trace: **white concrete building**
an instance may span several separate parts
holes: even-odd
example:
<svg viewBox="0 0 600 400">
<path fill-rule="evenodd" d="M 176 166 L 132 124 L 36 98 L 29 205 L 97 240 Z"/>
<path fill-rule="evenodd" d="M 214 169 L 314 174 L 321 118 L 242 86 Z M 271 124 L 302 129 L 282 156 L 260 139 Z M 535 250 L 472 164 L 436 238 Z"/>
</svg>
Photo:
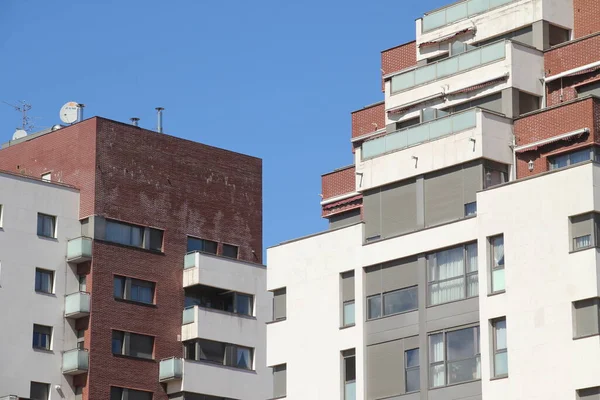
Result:
<svg viewBox="0 0 600 400">
<path fill-rule="evenodd" d="M 430 400 L 465 399 L 600 399 L 600 285 L 597 182 L 600 172 L 596 147 L 600 99 L 584 99 L 549 107 L 544 77 L 549 67 L 545 53 L 554 46 L 577 45 L 574 29 L 583 23 L 581 9 L 594 3 L 574 0 L 464 0 L 426 14 L 416 21 L 416 42 L 391 49 L 382 59 L 384 101 L 353 112 L 354 164 L 323 176 L 323 216 L 330 220 L 330 230 L 268 248 L 267 288 L 274 293 L 274 318 L 267 328 L 267 363 L 274 371 L 274 396 L 294 400 L 307 399 L 380 400 L 385 399 Z M 573 117 L 569 110 L 589 103 L 590 108 Z"/>
</svg>

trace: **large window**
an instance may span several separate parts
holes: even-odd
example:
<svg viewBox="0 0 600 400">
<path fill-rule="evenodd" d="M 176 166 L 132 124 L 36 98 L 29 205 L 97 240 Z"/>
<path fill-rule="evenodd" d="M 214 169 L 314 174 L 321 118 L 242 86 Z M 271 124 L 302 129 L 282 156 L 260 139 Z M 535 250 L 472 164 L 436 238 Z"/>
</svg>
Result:
<svg viewBox="0 0 600 400">
<path fill-rule="evenodd" d="M 493 320 L 491 325 L 493 334 L 493 371 L 494 377 L 503 377 L 508 375 L 507 337 L 506 324 L 506 318 L 498 318 L 500 319 Z"/>
<path fill-rule="evenodd" d="M 37 292 L 50 294 L 54 292 L 54 273 L 53 271 L 36 268 L 35 281 L 35 291 Z"/>
<path fill-rule="evenodd" d="M 419 349 L 418 348 L 405 351 L 405 374 L 406 392 L 414 392 L 420 390 L 420 372 Z"/>
<path fill-rule="evenodd" d="M 491 288 L 493 293 L 503 292 L 505 289 L 505 266 L 504 243 L 503 235 L 499 235 L 488 239 L 490 240 L 491 254 Z"/>
<path fill-rule="evenodd" d="M 429 335 L 429 347 L 430 387 L 433 388 L 480 379 L 480 349 L 479 326 L 462 329 L 442 332 Z"/>
<path fill-rule="evenodd" d="M 56 217 L 46 214 L 38 213 L 37 222 L 37 235 L 39 236 L 51 238 L 56 238 Z"/>
<path fill-rule="evenodd" d="M 598 297 L 577 301 L 573 303 L 573 316 L 574 338 L 580 338 L 592 336 L 600 334 L 600 298 L 596 298 Z"/>
<path fill-rule="evenodd" d="M 31 382 L 30 385 L 30 396 L 29 396 L 31 400 L 48 400 L 50 392 L 50 384 L 46 383 L 35 382 Z"/>
<path fill-rule="evenodd" d="M 429 276 L 428 277 L 428 301 L 430 306 L 477 296 L 478 294 L 478 277 L 477 246 L 476 242 L 471 244 L 463 245 L 428 255 Z"/>
<path fill-rule="evenodd" d="M 128 224 L 110 220 L 106 220 L 106 240 L 112 242 L 130 246 L 143 247 L 143 242 L 144 228 L 140 226 Z"/>
<path fill-rule="evenodd" d="M 154 304 L 154 299 L 155 283 L 153 282 L 142 280 L 121 276 L 114 276 L 114 297 L 120 299 L 128 300 L 143 303 L 150 304 Z"/>
<path fill-rule="evenodd" d="M 188 237 L 187 242 L 187 251 L 190 252 L 196 251 L 208 253 L 213 254 L 217 254 L 218 243 L 214 241 L 203 239 L 196 238 L 192 237 Z"/>
<path fill-rule="evenodd" d="M 342 314 L 342 325 L 343 327 L 355 325 L 355 280 L 354 271 L 348 271 L 340 275 L 341 281 Z"/>
<path fill-rule="evenodd" d="M 184 343 L 184 354 L 186 359 L 200 361 L 204 361 L 236 368 L 252 370 L 254 368 L 253 363 L 254 349 L 247 347 L 233 344 L 201 339 L 190 341 Z"/>
<path fill-rule="evenodd" d="M 571 153 L 563 154 L 548 158 L 549 162 L 549 169 L 552 170 L 587 161 L 593 159 L 593 149 L 587 148 L 585 149 L 576 151 Z"/>
<path fill-rule="evenodd" d="M 191 307 L 196 306 L 250 316 L 254 316 L 254 296 L 250 294 L 239 293 L 230 290 L 201 285 L 196 285 L 185 290 L 185 307 Z"/>
<path fill-rule="evenodd" d="M 36 349 L 45 350 L 51 350 L 52 327 L 35 324 L 33 326 L 33 340 L 32 347 Z"/>
<path fill-rule="evenodd" d="M 110 395 L 110 400 L 152 400 L 153 396 L 152 392 L 141 391 L 132 389 L 111 386 Z"/>
<path fill-rule="evenodd" d="M 356 365 L 355 350 L 353 349 L 342 351 L 343 369 L 344 397 L 344 400 L 352 400 L 356 399 Z"/>
<path fill-rule="evenodd" d="M 112 350 L 113 354 L 130 356 L 133 357 L 149 359 L 153 359 L 154 337 L 146 335 L 136 334 L 128 332 L 113 330 L 112 335 Z"/>
<path fill-rule="evenodd" d="M 397 314 L 415 310 L 418 308 L 418 289 L 416 285 L 412 287 L 406 288 L 373 296 L 367 298 L 368 319 L 373 319 L 385 316 Z"/>
</svg>

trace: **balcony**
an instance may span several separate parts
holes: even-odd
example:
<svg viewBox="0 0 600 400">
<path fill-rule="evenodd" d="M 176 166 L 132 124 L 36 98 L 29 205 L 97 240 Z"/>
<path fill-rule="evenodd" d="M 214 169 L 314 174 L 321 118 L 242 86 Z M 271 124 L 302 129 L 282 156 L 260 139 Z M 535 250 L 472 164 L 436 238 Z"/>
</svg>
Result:
<svg viewBox="0 0 600 400">
<path fill-rule="evenodd" d="M 422 32 L 427 32 L 456 22 L 464 19 L 471 18 L 476 15 L 487 12 L 492 9 L 503 6 L 516 1 L 517 0 L 470 0 L 454 4 L 428 14 L 423 17 L 422 28 Z"/>
<path fill-rule="evenodd" d="M 181 380 L 183 375 L 183 360 L 180 358 L 173 357 L 161 360 L 159 366 L 159 382 L 167 382 L 172 381 Z"/>
<path fill-rule="evenodd" d="M 67 318 L 76 319 L 84 317 L 89 315 L 90 311 L 90 294 L 87 292 L 78 292 L 67 295 L 65 298 L 65 317 Z"/>
<path fill-rule="evenodd" d="M 257 334 L 259 323 L 254 317 L 246 316 L 195 306 L 184 309 L 182 325 L 181 340 L 183 341 L 200 338 L 243 345 L 250 347 L 256 348 L 258 344 L 258 338 Z"/>
<path fill-rule="evenodd" d="M 87 350 L 79 349 L 73 349 L 63 353 L 62 373 L 66 375 L 77 375 L 88 372 L 89 355 Z"/>
<path fill-rule="evenodd" d="M 78 264 L 92 259 L 92 239 L 85 237 L 79 237 L 74 239 L 69 240 L 67 244 L 67 262 Z"/>
<path fill-rule="evenodd" d="M 510 119 L 496 113 L 478 108 L 474 108 L 391 133 L 385 136 L 365 142 L 357 152 L 356 172 L 363 177 L 359 190 L 362 191 L 455 165 L 481 158 L 485 158 L 505 164 L 512 164 L 512 152 L 509 146 L 512 140 L 512 124 Z"/>
</svg>

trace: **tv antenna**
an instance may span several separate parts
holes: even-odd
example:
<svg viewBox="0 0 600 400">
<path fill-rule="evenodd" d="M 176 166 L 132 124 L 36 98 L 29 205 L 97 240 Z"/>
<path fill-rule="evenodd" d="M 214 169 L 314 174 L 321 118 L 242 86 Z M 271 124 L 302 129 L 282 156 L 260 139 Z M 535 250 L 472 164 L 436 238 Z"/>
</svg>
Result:
<svg viewBox="0 0 600 400">
<path fill-rule="evenodd" d="M 34 126 L 30 118 L 27 114 L 29 110 L 33 107 L 25 101 L 20 101 L 18 106 L 4 101 L 2 102 L 6 104 L 22 114 L 22 120 L 21 129 L 25 131 L 33 130 Z"/>
</svg>

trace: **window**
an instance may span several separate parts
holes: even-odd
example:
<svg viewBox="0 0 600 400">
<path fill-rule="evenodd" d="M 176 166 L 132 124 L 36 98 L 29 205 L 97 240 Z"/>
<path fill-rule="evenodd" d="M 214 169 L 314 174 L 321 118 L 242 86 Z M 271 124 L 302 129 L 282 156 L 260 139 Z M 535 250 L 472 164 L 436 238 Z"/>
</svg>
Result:
<svg viewBox="0 0 600 400">
<path fill-rule="evenodd" d="M 280 364 L 282 365 L 277 365 L 272 368 L 273 372 L 273 394 L 274 398 L 285 397 L 287 392 L 287 376 L 286 378 L 287 372 L 287 368 L 286 364 Z"/>
<path fill-rule="evenodd" d="M 222 255 L 226 257 L 237 259 L 238 257 L 238 246 L 231 245 L 227 244 L 223 244 L 222 251 Z"/>
<path fill-rule="evenodd" d="M 473 202 L 465 204 L 465 217 L 477 215 L 477 204 L 476 202 Z"/>
<path fill-rule="evenodd" d="M 442 332 L 429 335 L 429 349 L 430 387 L 433 388 L 480 379 L 480 365 L 479 326 L 462 329 Z"/>
<path fill-rule="evenodd" d="M 161 230 L 153 228 L 149 228 L 149 242 L 148 249 L 156 251 L 162 251 L 163 247 L 163 236 L 164 232 Z"/>
<path fill-rule="evenodd" d="M 499 185 L 508 181 L 508 172 L 500 170 L 486 167 L 485 170 L 485 187 L 486 189 L 494 186 Z"/>
<path fill-rule="evenodd" d="M 595 298 L 577 301 L 573 303 L 573 314 L 574 338 L 582 338 L 600 334 L 600 298 Z"/>
<path fill-rule="evenodd" d="M 41 179 L 44 181 L 49 181 L 47 182 L 51 181 L 51 176 L 52 176 L 51 172 L 47 172 L 49 173 L 45 173 L 41 175 Z"/>
<path fill-rule="evenodd" d="M 110 395 L 110 400 L 152 400 L 153 396 L 152 392 L 141 391 L 137 390 L 118 387 L 111 386 Z"/>
<path fill-rule="evenodd" d="M 50 384 L 47 383 L 31 382 L 30 387 L 30 396 L 29 396 L 31 400 L 48 400 L 50 391 Z"/>
<path fill-rule="evenodd" d="M 239 293 L 234 293 L 234 308 L 233 312 L 239 314 L 251 316 L 253 315 L 253 296 Z"/>
<path fill-rule="evenodd" d="M 406 392 L 414 392 L 420 390 L 420 369 L 419 352 L 419 348 L 405 351 L 405 374 Z"/>
<path fill-rule="evenodd" d="M 286 288 L 282 288 L 274 291 L 273 306 L 273 320 L 275 321 L 282 320 L 286 319 Z"/>
<path fill-rule="evenodd" d="M 0 228 L 2 228 L 3 224 L 3 207 L 1 203 L 0 205 Z"/>
<path fill-rule="evenodd" d="M 32 347 L 35 349 L 47 350 L 51 350 L 52 327 L 35 324 L 33 326 L 33 342 Z"/>
<path fill-rule="evenodd" d="M 418 295 L 417 286 L 406 288 L 378 295 L 372 296 L 367 299 L 368 315 L 368 319 L 372 319 L 390 315 L 402 313 L 418 309 Z"/>
<path fill-rule="evenodd" d="M 588 161 L 593 159 L 593 149 L 587 148 L 586 149 L 580 150 L 574 152 L 563 154 L 548 158 L 549 162 L 549 169 L 553 170 Z"/>
<path fill-rule="evenodd" d="M 155 283 L 153 282 L 120 276 L 114 276 L 114 297 L 120 299 L 128 300 L 148 304 L 153 304 L 154 302 Z"/>
<path fill-rule="evenodd" d="M 84 348 L 85 350 L 84 340 L 85 342 L 85 330 L 81 329 L 78 329 L 77 332 L 77 349 L 83 350 Z"/>
<path fill-rule="evenodd" d="M 577 400 L 600 400 L 600 386 L 596 386 L 598 387 L 593 387 L 582 389 L 577 390 Z"/>
<path fill-rule="evenodd" d="M 503 377 L 508 375 L 507 348 L 506 318 L 500 318 L 492 321 L 493 347 L 493 373 L 494 377 Z"/>
<path fill-rule="evenodd" d="M 505 274 L 504 270 L 505 266 L 504 251 L 503 235 L 500 235 L 490 238 L 491 256 L 491 283 L 492 293 L 504 292 L 505 288 Z"/>
<path fill-rule="evenodd" d="M 153 359 L 154 337 L 150 336 L 121 331 L 113 330 L 112 335 L 112 354 L 125 355 L 133 357 L 149 359 Z"/>
<path fill-rule="evenodd" d="M 144 228 L 140 226 L 110 220 L 106 220 L 106 240 L 112 242 L 125 245 L 139 247 L 143 247 L 143 240 Z"/>
<path fill-rule="evenodd" d="M 354 400 L 356 397 L 356 367 L 355 350 L 353 349 L 342 351 L 343 365 L 343 371 L 344 393 L 344 400 Z"/>
<path fill-rule="evenodd" d="M 253 363 L 254 349 L 248 347 L 232 344 L 202 339 L 192 341 L 184 342 L 184 355 L 186 359 L 201 361 L 205 361 L 217 364 L 243 369 L 253 370 Z"/>
<path fill-rule="evenodd" d="M 429 269 L 428 274 L 428 301 L 431 306 L 472 297 L 478 296 L 478 279 L 477 246 L 476 242 L 471 244 L 463 245 L 428 255 L 427 260 Z"/>
<path fill-rule="evenodd" d="M 82 292 L 86 292 L 87 290 L 87 276 L 85 275 L 78 275 L 79 287 L 79 291 Z"/>
<path fill-rule="evenodd" d="M 342 325 L 343 327 L 355 325 L 355 284 L 354 271 L 348 271 L 340 275 L 341 283 L 342 312 Z"/>
<path fill-rule="evenodd" d="M 217 249 L 218 245 L 217 242 L 204 239 L 201 239 L 192 237 L 188 237 L 187 242 L 187 251 L 190 252 L 196 251 L 208 253 L 213 254 L 217 254 Z"/>
<path fill-rule="evenodd" d="M 55 238 L 56 236 L 56 217 L 40 213 L 38 213 L 37 226 L 37 235 L 42 237 Z"/>
<path fill-rule="evenodd" d="M 591 248 L 596 246 L 598 225 L 598 215 L 595 213 L 588 213 L 569 217 L 570 238 L 570 247 L 571 251 L 576 251 Z"/>
<path fill-rule="evenodd" d="M 185 308 L 196 306 L 250 316 L 254 316 L 254 295 L 235 292 L 230 290 L 201 285 L 196 285 L 185 290 Z"/>
<path fill-rule="evenodd" d="M 43 293 L 53 293 L 54 289 L 53 287 L 54 281 L 54 273 L 53 271 L 36 268 L 35 279 L 35 291 Z"/>
<path fill-rule="evenodd" d="M 577 87 L 577 97 L 582 97 L 588 95 L 600 96 L 600 82 L 596 81 L 588 84 L 582 85 Z"/>
</svg>

